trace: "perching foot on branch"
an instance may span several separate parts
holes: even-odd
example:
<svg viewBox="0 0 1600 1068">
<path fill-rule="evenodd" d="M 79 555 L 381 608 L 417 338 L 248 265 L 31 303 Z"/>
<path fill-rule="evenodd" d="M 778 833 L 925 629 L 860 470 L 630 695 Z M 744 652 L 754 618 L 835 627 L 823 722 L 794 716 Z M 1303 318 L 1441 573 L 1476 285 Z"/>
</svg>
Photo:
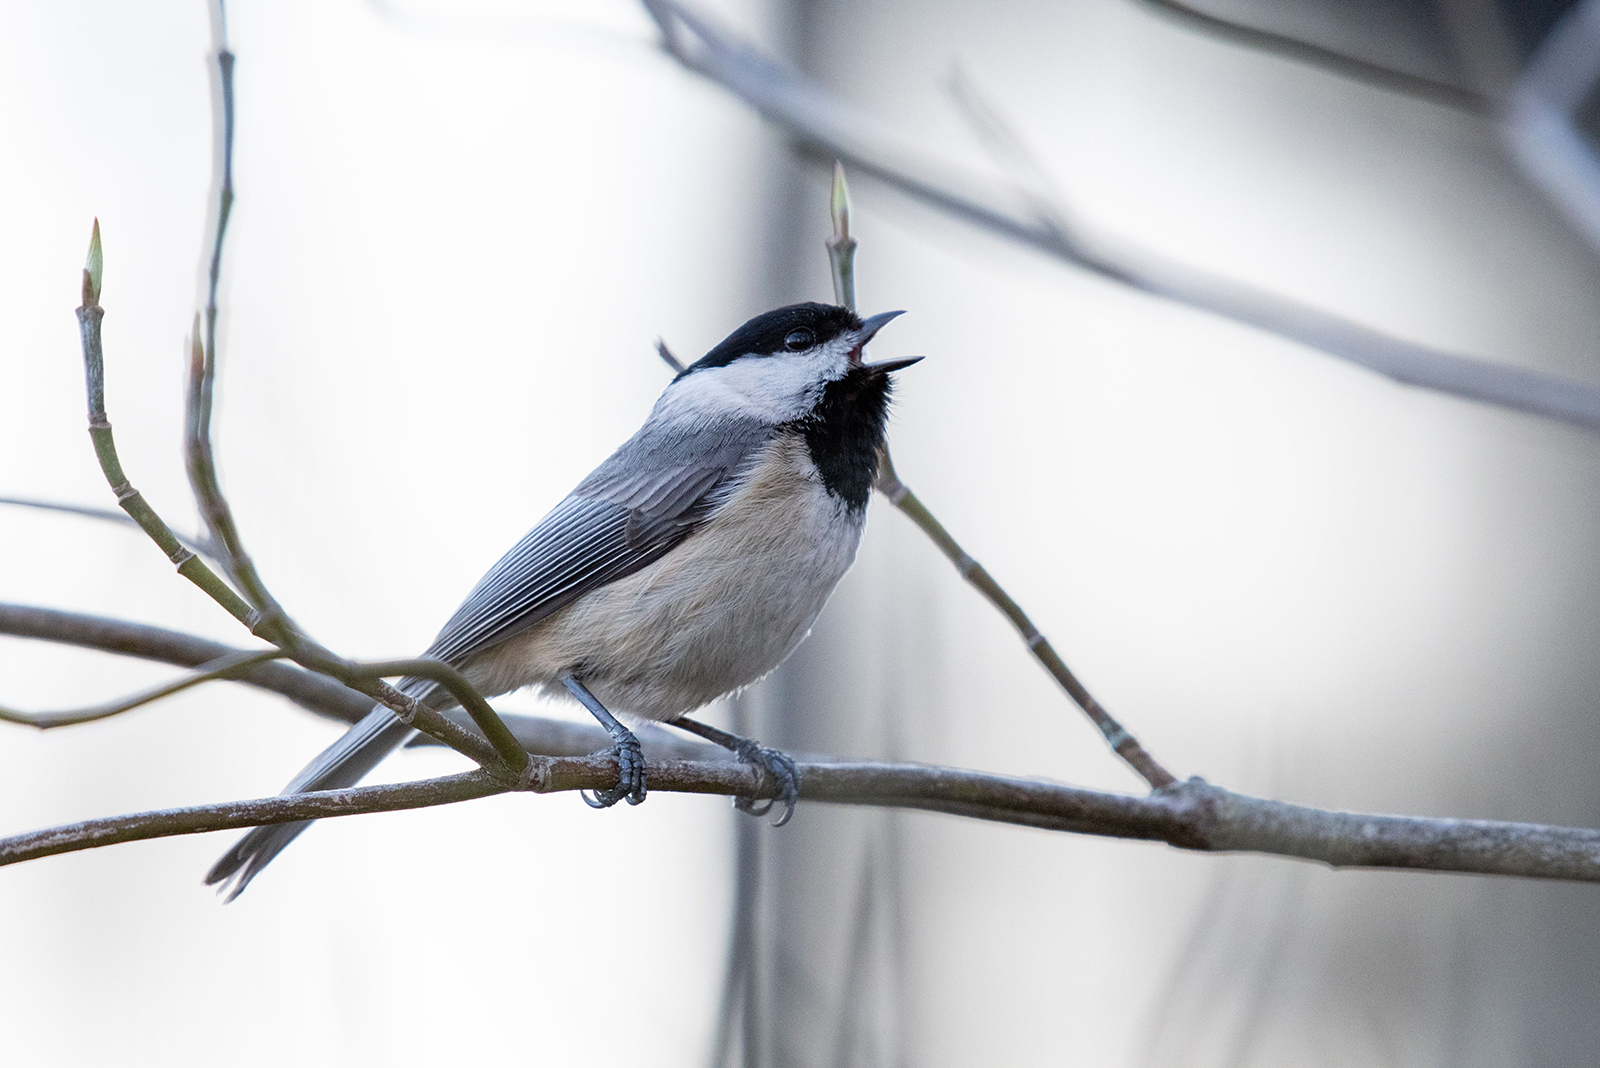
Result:
<svg viewBox="0 0 1600 1068">
<path fill-rule="evenodd" d="M 570 674 L 560 679 L 569 692 L 588 709 L 608 732 L 613 740 L 612 752 L 616 757 L 619 769 L 619 784 L 613 789 L 595 791 L 592 795 L 585 791 L 581 795 L 586 803 L 595 808 L 609 808 L 625 797 L 632 806 L 641 803 L 646 797 L 646 778 L 645 761 L 641 746 L 633 732 L 617 720 L 581 682 Z"/>
<path fill-rule="evenodd" d="M 670 723 L 730 750 L 743 762 L 762 768 L 773 780 L 777 790 L 777 798 L 760 800 L 737 796 L 732 800 L 738 810 L 760 818 L 773 809 L 776 802 L 781 802 L 785 808 L 782 815 L 772 826 L 782 827 L 792 816 L 799 794 L 800 775 L 794 760 L 783 752 L 685 717 L 680 717 Z"/>
</svg>

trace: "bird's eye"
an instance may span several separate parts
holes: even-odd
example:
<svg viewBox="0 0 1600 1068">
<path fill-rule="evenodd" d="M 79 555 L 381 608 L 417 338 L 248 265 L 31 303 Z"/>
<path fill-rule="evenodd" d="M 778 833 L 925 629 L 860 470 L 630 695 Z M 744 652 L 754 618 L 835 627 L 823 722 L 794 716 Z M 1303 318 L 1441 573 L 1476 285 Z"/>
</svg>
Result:
<svg viewBox="0 0 1600 1068">
<path fill-rule="evenodd" d="M 808 329 L 797 329 L 789 333 L 784 340 L 785 346 L 791 351 L 802 351 L 814 345 L 814 334 Z"/>
</svg>

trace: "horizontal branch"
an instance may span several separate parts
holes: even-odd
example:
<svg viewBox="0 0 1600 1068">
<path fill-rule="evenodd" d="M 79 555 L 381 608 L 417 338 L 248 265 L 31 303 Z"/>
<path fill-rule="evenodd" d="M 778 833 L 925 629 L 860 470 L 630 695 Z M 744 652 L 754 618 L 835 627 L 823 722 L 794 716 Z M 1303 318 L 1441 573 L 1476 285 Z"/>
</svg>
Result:
<svg viewBox="0 0 1600 1068">
<path fill-rule="evenodd" d="M 1201 270 L 1092 231 L 1058 210 L 1041 217 L 1032 198 L 933 157 L 898 138 L 803 74 L 740 42 L 708 20 L 672 0 L 642 0 L 662 31 L 664 48 L 681 63 L 744 101 L 791 137 L 796 148 L 830 164 L 841 160 L 857 171 L 957 219 L 1113 281 L 1284 337 L 1353 363 L 1398 382 L 1540 416 L 1600 432 L 1600 386 L 1453 353 L 1402 339 L 1303 303 Z M 1018 199 L 1031 210 L 1017 210 Z"/>
<path fill-rule="evenodd" d="M 801 763 L 802 800 L 915 809 L 1080 834 L 1161 841 L 1191 851 L 1256 853 L 1317 861 L 1331 866 L 1444 871 L 1600 882 L 1600 831 L 1503 822 L 1372 815 L 1316 809 L 1233 793 L 1195 778 L 1142 797 L 1097 792 L 1045 782 L 937 766 L 870 763 Z M 0 839 L 0 865 L 124 842 L 269 824 L 442 805 L 511 791 L 506 781 L 481 770 L 414 783 L 351 788 L 143 813 L 77 823 Z M 772 785 L 765 773 L 743 763 L 653 760 L 647 769 L 652 791 L 771 797 Z M 605 788 L 614 785 L 618 767 L 609 753 L 580 758 L 536 758 L 529 789 L 543 793 Z"/>
</svg>

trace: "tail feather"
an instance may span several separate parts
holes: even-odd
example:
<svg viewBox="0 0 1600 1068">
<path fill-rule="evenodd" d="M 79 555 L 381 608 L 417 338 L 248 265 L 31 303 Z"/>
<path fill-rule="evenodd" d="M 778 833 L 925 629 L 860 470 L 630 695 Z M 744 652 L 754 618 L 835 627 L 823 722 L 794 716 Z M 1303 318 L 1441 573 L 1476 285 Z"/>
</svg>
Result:
<svg viewBox="0 0 1600 1068">
<path fill-rule="evenodd" d="M 378 706 L 317 757 L 282 791 L 282 795 L 325 789 L 336 789 L 355 785 L 390 752 L 404 743 L 413 733 L 413 729 L 401 722 L 386 708 Z M 310 825 L 309 821 L 259 827 L 250 831 L 222 856 L 205 877 L 205 885 L 217 885 L 227 901 L 233 901 L 271 860 Z"/>
</svg>

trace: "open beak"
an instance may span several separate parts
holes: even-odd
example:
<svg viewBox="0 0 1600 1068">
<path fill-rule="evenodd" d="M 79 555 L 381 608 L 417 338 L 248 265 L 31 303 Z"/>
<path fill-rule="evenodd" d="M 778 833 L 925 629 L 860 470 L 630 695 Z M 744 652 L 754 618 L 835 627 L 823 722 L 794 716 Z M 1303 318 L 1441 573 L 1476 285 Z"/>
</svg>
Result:
<svg viewBox="0 0 1600 1068">
<path fill-rule="evenodd" d="M 852 366 L 869 366 L 887 371 L 897 369 L 886 364 L 862 365 L 862 352 L 865 346 L 883 326 L 904 313 L 904 311 L 892 311 L 873 316 L 863 321 L 862 326 L 857 334 L 857 340 L 849 353 L 849 361 Z M 908 365 L 903 361 L 890 361 L 902 366 Z"/>
</svg>

